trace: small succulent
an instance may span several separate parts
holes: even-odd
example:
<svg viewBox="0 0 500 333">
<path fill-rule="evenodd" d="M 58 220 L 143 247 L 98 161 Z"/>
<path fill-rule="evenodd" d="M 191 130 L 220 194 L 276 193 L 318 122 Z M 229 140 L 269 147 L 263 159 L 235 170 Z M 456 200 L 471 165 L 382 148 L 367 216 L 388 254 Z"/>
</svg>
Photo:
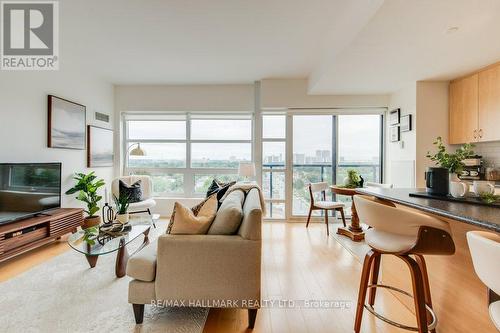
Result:
<svg viewBox="0 0 500 333">
<path fill-rule="evenodd" d="M 118 197 L 117 197 L 113 195 L 113 198 L 116 206 L 117 212 L 117 214 L 126 214 L 129 206 L 129 202 L 130 196 L 121 195 Z"/>
<path fill-rule="evenodd" d="M 85 229 L 84 230 L 83 241 L 84 241 L 91 246 L 95 244 L 95 239 L 99 234 L 99 228 L 96 226 Z"/>
</svg>

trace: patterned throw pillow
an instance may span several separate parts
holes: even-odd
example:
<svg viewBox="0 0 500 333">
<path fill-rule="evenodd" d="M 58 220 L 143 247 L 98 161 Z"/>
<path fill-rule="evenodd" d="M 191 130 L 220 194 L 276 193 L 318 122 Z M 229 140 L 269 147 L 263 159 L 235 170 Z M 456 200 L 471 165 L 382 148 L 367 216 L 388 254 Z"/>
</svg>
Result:
<svg viewBox="0 0 500 333">
<path fill-rule="evenodd" d="M 219 208 L 221 204 L 221 202 L 220 201 L 229 188 L 237 182 L 234 181 L 226 183 L 221 182 L 216 179 L 214 179 L 207 192 L 207 197 L 211 196 L 209 195 L 217 194 L 217 200 L 219 203 Z"/>
<path fill-rule="evenodd" d="M 176 201 L 174 207 L 167 230 L 167 234 L 206 234 L 215 217 L 217 210 L 217 200 L 216 195 L 212 195 L 204 200 L 199 204 L 191 208 L 188 208 Z"/>
<path fill-rule="evenodd" d="M 126 183 L 121 180 L 119 180 L 119 195 L 120 197 L 124 196 L 128 196 L 129 198 L 129 203 L 133 203 L 142 201 L 142 195 L 141 180 L 136 181 L 136 182 L 131 185 L 126 184 Z"/>
</svg>

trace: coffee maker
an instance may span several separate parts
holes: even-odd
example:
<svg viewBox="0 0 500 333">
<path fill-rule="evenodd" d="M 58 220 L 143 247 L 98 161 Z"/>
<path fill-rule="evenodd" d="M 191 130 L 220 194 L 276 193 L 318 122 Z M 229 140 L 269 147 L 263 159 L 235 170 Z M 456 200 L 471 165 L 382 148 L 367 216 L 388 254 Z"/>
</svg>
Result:
<svg viewBox="0 0 500 333">
<path fill-rule="evenodd" d="M 463 170 L 458 177 L 463 180 L 479 180 L 484 179 L 484 168 L 483 163 L 482 156 L 476 155 L 464 160 L 463 159 L 464 166 Z"/>
</svg>

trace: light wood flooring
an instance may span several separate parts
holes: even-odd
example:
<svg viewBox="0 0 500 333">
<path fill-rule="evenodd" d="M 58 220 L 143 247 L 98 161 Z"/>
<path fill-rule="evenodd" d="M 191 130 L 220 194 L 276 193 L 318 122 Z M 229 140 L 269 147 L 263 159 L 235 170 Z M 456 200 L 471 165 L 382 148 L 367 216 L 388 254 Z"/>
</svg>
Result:
<svg viewBox="0 0 500 333">
<path fill-rule="evenodd" d="M 312 223 L 307 230 L 303 223 L 290 223 L 268 222 L 263 225 L 262 300 L 281 300 L 282 304 L 263 308 L 258 311 L 254 333 L 285 332 L 352 332 L 353 323 L 361 266 L 359 255 L 362 251 L 358 245 L 354 246 L 354 251 L 348 250 L 335 240 L 334 234 L 337 225 L 330 224 L 331 235 L 327 238 L 324 223 Z M 0 282 L 5 281 L 70 249 L 64 239 L 0 264 Z M 211 309 L 203 333 L 247 332 L 247 311 L 234 309 Z M 391 318 L 407 324 L 415 325 L 414 317 L 409 310 L 382 289 L 377 295 L 376 308 Z M 384 323 L 365 311 L 363 322 L 362 332 L 403 332 L 398 329 Z M 306 301 L 328 302 L 333 306 L 316 308 L 306 308 Z M 282 305 L 289 300 L 288 306 Z"/>
</svg>

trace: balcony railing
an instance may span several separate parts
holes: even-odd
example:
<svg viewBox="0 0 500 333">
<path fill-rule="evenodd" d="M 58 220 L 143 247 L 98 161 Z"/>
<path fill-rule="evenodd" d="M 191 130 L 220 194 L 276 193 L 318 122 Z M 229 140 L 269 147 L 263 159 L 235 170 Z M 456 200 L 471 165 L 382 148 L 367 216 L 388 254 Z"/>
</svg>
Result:
<svg viewBox="0 0 500 333">
<path fill-rule="evenodd" d="M 305 185 L 311 182 L 321 182 L 325 181 L 329 183 L 342 184 L 347 174 L 347 170 L 352 169 L 358 169 L 360 173 L 366 181 L 370 181 L 379 182 L 381 178 L 380 165 L 371 163 L 345 163 L 335 166 L 335 175 L 332 163 L 316 163 L 314 164 L 293 164 L 294 181 L 293 185 L 293 201 L 292 205 L 300 203 L 301 207 L 293 207 L 294 215 L 303 215 L 307 214 L 309 205 L 309 194 Z M 268 213 L 270 218 L 273 218 L 273 201 L 274 197 L 273 172 L 283 172 L 284 163 L 263 163 L 263 169 L 269 173 L 268 184 L 263 184 L 263 188 L 269 188 L 269 192 L 267 198 L 269 205 Z M 302 169 L 303 174 L 299 175 L 295 174 Z M 284 193 L 285 189 L 283 188 L 276 192 Z M 349 201 L 349 198 L 341 198 L 345 201 Z M 333 195 L 332 193 L 332 199 L 335 199 Z"/>
</svg>

